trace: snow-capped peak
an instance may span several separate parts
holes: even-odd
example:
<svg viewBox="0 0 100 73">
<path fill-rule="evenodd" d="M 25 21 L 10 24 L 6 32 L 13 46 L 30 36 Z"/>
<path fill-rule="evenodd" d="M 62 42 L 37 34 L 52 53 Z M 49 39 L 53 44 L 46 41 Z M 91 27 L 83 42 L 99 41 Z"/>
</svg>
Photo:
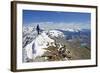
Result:
<svg viewBox="0 0 100 73">
<path fill-rule="evenodd" d="M 75 29 L 71 28 L 67 28 L 66 31 L 74 32 L 78 32 L 82 30 L 83 29 L 77 28 L 73 28 Z"/>
<path fill-rule="evenodd" d="M 64 38 L 65 37 L 63 33 L 63 32 L 56 30 L 51 30 L 51 32 L 50 30 L 48 34 L 52 37 L 59 37 Z"/>
</svg>

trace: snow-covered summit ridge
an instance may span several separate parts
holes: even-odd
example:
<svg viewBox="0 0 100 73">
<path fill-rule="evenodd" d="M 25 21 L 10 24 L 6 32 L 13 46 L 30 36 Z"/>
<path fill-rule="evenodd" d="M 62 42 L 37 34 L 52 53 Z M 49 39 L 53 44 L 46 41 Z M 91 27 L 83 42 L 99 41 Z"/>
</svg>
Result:
<svg viewBox="0 0 100 73">
<path fill-rule="evenodd" d="M 32 59 L 38 56 L 42 56 L 46 50 L 42 48 L 48 48 L 50 46 L 55 46 L 54 42 L 56 42 L 54 40 L 49 37 L 48 36 L 46 31 L 45 31 L 43 32 L 39 35 L 35 38 L 37 39 L 35 39 L 29 44 L 24 48 L 26 54 L 24 54 L 28 57 L 26 58 Z"/>
</svg>

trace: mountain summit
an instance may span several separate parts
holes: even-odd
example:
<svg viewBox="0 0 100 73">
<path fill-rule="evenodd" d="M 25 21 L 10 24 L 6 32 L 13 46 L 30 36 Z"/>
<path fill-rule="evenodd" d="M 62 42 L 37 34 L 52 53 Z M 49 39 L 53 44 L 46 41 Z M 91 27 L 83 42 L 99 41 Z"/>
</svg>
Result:
<svg viewBox="0 0 100 73">
<path fill-rule="evenodd" d="M 25 46 L 24 51 L 24 61 L 27 61 L 27 59 L 34 59 L 39 56 L 42 56 L 46 51 L 47 50 L 43 48 L 49 48 L 47 47 L 54 46 L 55 47 L 56 46 L 55 43 L 56 43 L 54 39 L 51 39 L 54 37 L 59 37 L 64 38 L 64 34 L 60 31 L 54 30 L 50 30 L 52 31 L 46 31 L 40 32 L 42 33 L 38 35 L 31 43 L 27 44 L 27 46 Z M 51 36 L 52 38 L 50 38 Z"/>
</svg>

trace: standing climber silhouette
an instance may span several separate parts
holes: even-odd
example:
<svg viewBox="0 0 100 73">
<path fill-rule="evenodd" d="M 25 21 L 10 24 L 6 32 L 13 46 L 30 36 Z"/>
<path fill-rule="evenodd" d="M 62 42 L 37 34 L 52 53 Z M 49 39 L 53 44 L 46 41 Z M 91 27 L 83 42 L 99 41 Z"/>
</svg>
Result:
<svg viewBox="0 0 100 73">
<path fill-rule="evenodd" d="M 38 36 L 40 32 L 40 28 L 38 24 L 36 28 L 38 34 Z"/>
</svg>

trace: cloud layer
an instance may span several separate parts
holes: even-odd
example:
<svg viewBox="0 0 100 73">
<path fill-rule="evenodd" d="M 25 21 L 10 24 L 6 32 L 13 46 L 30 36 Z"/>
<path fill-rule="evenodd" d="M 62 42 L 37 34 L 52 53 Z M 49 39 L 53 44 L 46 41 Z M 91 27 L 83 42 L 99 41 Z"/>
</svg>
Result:
<svg viewBox="0 0 100 73">
<path fill-rule="evenodd" d="M 64 30 L 69 29 L 90 29 L 91 27 L 89 23 L 84 24 L 86 23 L 67 23 L 59 22 L 61 23 L 49 22 L 36 22 L 34 23 L 28 24 L 26 25 L 36 27 L 38 23 L 40 27 L 41 28 L 46 30 L 55 29 L 60 29 Z"/>
</svg>

